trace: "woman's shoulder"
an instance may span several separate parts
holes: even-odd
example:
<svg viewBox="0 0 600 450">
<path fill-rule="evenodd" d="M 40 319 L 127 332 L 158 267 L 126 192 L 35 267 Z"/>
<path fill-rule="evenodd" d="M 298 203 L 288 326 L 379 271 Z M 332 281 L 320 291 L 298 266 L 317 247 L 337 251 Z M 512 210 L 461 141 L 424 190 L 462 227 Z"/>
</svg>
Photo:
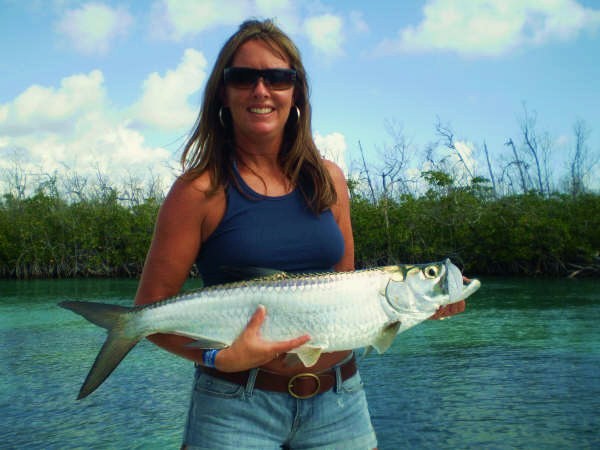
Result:
<svg viewBox="0 0 600 450">
<path fill-rule="evenodd" d="M 184 174 L 178 177 L 174 182 L 168 195 L 181 195 L 208 198 L 224 190 L 221 188 L 214 189 L 211 175 L 207 170 L 197 175 L 192 175 Z"/>
<path fill-rule="evenodd" d="M 346 185 L 346 178 L 344 173 L 341 168 L 337 164 L 332 161 L 326 159 L 322 159 L 323 163 L 337 189 L 340 184 Z"/>
<path fill-rule="evenodd" d="M 185 175 L 179 176 L 172 185 L 165 199 L 165 204 L 174 206 L 179 209 L 194 208 L 204 205 L 209 206 L 212 202 L 217 201 L 224 197 L 224 188 L 213 189 L 210 174 L 206 171 L 198 175 L 193 177 Z"/>
</svg>

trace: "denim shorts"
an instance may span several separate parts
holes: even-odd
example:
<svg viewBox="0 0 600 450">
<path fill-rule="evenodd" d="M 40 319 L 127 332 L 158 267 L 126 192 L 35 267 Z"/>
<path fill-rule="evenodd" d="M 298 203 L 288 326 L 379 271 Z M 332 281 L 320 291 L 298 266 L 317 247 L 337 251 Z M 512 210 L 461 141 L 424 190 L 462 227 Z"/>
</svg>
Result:
<svg viewBox="0 0 600 450">
<path fill-rule="evenodd" d="M 187 449 L 323 449 L 364 450 L 376 448 L 377 442 L 371 422 L 364 391 L 359 372 L 343 382 L 337 370 L 337 385 L 331 390 L 308 399 L 297 399 L 285 393 L 253 389 L 256 370 L 252 372 L 245 387 L 206 374 L 197 369 L 183 442 Z"/>
</svg>

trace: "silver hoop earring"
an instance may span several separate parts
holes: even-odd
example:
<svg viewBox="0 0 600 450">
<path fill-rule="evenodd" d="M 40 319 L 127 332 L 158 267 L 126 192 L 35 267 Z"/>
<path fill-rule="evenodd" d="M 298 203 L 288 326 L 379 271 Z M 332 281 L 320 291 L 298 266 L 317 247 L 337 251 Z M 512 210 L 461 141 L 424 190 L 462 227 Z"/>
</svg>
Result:
<svg viewBox="0 0 600 450">
<path fill-rule="evenodd" d="M 223 118 L 223 106 L 222 106 L 219 108 L 218 115 L 221 126 L 225 129 L 227 128 Z"/>
<path fill-rule="evenodd" d="M 298 106 L 296 105 L 294 105 L 295 111 L 296 109 L 297 119 L 297 124 L 301 123 L 300 122 L 301 114 L 301 112 Z"/>
</svg>

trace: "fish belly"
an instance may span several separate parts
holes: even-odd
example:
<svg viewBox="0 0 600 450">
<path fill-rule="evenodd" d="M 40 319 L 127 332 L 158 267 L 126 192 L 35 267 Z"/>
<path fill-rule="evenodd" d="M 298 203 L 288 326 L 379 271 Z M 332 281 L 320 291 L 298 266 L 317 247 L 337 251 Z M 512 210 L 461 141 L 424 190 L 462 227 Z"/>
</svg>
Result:
<svg viewBox="0 0 600 450">
<path fill-rule="evenodd" d="M 318 280 L 314 282 L 293 281 L 272 285 L 259 285 L 209 290 L 162 305 L 143 310 L 139 322 L 140 326 L 155 332 L 179 334 L 197 339 L 208 339 L 228 345 L 240 334 L 259 305 L 266 307 L 267 316 L 262 328 L 263 337 L 268 340 L 286 340 L 308 333 L 312 339 L 307 345 L 322 347 L 327 352 L 368 346 L 390 319 L 382 306 L 385 299 L 380 293 L 376 280 L 372 283 L 349 279 L 335 282 Z"/>
</svg>

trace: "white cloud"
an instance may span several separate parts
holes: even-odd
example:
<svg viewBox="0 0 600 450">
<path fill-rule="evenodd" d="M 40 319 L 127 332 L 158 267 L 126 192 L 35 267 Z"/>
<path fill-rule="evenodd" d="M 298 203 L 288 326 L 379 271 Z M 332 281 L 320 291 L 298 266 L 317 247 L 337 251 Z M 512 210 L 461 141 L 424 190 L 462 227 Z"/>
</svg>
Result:
<svg viewBox="0 0 600 450">
<path fill-rule="evenodd" d="M 406 169 L 404 173 L 407 179 L 417 193 L 421 194 L 427 191 L 430 187 L 422 175 L 424 172 L 433 171 L 442 171 L 451 176 L 455 184 L 461 186 L 468 185 L 471 181 L 472 177 L 478 176 L 479 165 L 476 156 L 476 147 L 472 142 L 455 140 L 457 141 L 453 141 L 454 149 L 450 149 L 445 145 L 439 145 L 434 149 L 435 153 L 433 157 L 434 162 L 429 160 L 421 161 Z"/>
<path fill-rule="evenodd" d="M 66 136 L 59 133 L 42 135 L 31 133 L 27 135 L 0 139 L 0 173 L 11 172 L 16 164 L 32 181 L 29 189 L 34 188 L 36 177 L 56 173 L 68 176 L 74 174 L 94 181 L 98 171 L 119 184 L 131 176 L 135 176 L 142 180 L 148 180 L 151 174 L 159 179 L 165 187 L 171 183 L 174 177 L 170 152 L 164 148 L 148 146 L 142 134 L 128 128 L 124 124 L 113 122 L 110 118 L 97 116 L 94 121 L 83 118 L 78 121 L 78 133 L 72 136 Z M 0 179 L 0 183 L 6 180 Z"/>
<path fill-rule="evenodd" d="M 164 77 L 155 72 L 149 75 L 143 83 L 143 95 L 133 108 L 133 115 L 135 122 L 165 130 L 181 129 L 183 127 L 191 128 L 195 119 L 200 105 L 190 106 L 188 100 L 191 95 L 199 91 L 204 84 L 206 76 L 206 68 L 207 62 L 203 54 L 193 49 L 187 49 L 180 63 L 176 69 L 167 71 Z"/>
<path fill-rule="evenodd" d="M 468 168 L 471 174 L 475 175 L 477 167 L 477 161 L 474 157 L 474 151 L 475 145 L 469 142 L 459 141 L 455 141 L 454 144 L 456 150 L 460 155 L 464 163 Z M 456 164 L 459 164 L 459 159 L 458 155 L 453 155 L 456 159 Z M 464 170 L 464 165 L 459 167 Z"/>
<path fill-rule="evenodd" d="M 95 70 L 87 74 L 65 77 L 57 87 L 35 85 L 28 88 L 11 102 L 0 106 L 0 173 L 13 170 L 16 163 L 31 179 L 40 174 L 65 173 L 66 169 L 85 177 L 95 177 L 97 170 L 110 175 L 110 179 L 123 180 L 133 175 L 147 180 L 151 173 L 168 185 L 172 181 L 174 173 L 172 153 L 162 147 L 148 146 L 143 135 L 127 125 L 128 120 L 123 118 L 123 112 L 110 110 L 105 96 L 104 77 L 100 71 Z"/>
<path fill-rule="evenodd" d="M 169 151 L 160 147 L 153 147 L 146 145 L 144 136 L 138 132 L 129 128 L 125 124 L 108 121 L 99 127 L 95 126 L 88 126 L 84 128 L 77 138 L 70 142 L 68 152 L 71 157 L 70 162 L 81 171 L 89 173 L 97 167 L 116 178 L 123 178 L 125 174 L 138 172 L 141 176 L 145 176 L 150 170 L 161 174 L 166 178 L 170 178 L 171 172 L 168 166 L 171 155 Z"/>
<path fill-rule="evenodd" d="M 257 8 L 262 11 L 266 14 L 270 12 L 275 12 L 289 8 L 291 5 L 289 0 L 256 0 L 255 3 Z"/>
<path fill-rule="evenodd" d="M 439 51 L 453 51 L 466 56 L 499 56 L 521 46 L 540 45 L 552 40 L 565 40 L 573 38 L 583 31 L 595 29 L 600 26 L 600 11 L 584 7 L 574 0 L 429 0 L 423 9 L 424 19 L 417 26 L 409 26 L 399 31 L 397 38 L 385 40 L 379 44 L 377 51 L 381 54 L 404 52 Z"/>
<path fill-rule="evenodd" d="M 315 144 L 323 156 L 323 157 L 336 163 L 342 170 L 347 177 L 348 174 L 348 170 L 346 162 L 346 156 L 347 146 L 345 136 L 337 131 L 326 135 L 322 135 L 317 132 L 314 135 Z"/>
<path fill-rule="evenodd" d="M 221 26 L 236 26 L 249 18 L 271 18 L 288 33 L 296 33 L 300 28 L 296 3 L 289 0 L 228 0 L 226 5 L 217 0 L 159 0 L 154 2 L 151 11 L 151 33 L 155 38 L 174 41 L 190 38 L 202 32 Z"/>
<path fill-rule="evenodd" d="M 249 0 L 228 0 L 226 5 L 217 0 L 161 0 L 154 3 L 151 13 L 151 28 L 153 35 L 160 39 L 178 41 L 218 26 L 239 24 L 250 15 L 252 5 Z"/>
<path fill-rule="evenodd" d="M 343 28 L 343 22 L 340 17 L 330 14 L 322 14 L 324 15 L 314 16 L 306 19 L 304 23 L 304 30 L 310 42 L 316 49 L 329 56 L 337 56 L 343 54 L 342 45 L 344 41 Z"/>
<path fill-rule="evenodd" d="M 11 169 L 16 161 L 27 174 L 63 172 L 67 168 L 84 177 L 94 177 L 98 170 L 116 180 L 126 179 L 133 175 L 144 180 L 152 174 L 168 186 L 174 177 L 176 164 L 172 152 L 162 147 L 148 145 L 143 134 L 134 127 L 138 124 L 149 125 L 156 129 L 170 130 L 192 127 L 199 105 L 190 108 L 188 101 L 190 96 L 201 89 L 205 81 L 206 58 L 199 51 L 187 49 L 178 66 L 162 75 L 153 72 L 143 81 L 141 98 L 131 107 L 116 111 L 107 99 L 103 73 L 98 70 L 63 78 L 57 86 L 32 85 L 8 103 L 0 105 L 0 172 Z"/>
<path fill-rule="evenodd" d="M 7 105 L 0 105 L 0 124 L 7 121 L 9 113 L 9 106 Z"/>
<path fill-rule="evenodd" d="M 288 0 L 255 0 L 254 12 L 250 15 L 256 17 L 272 18 L 277 25 L 282 28 L 283 31 L 289 35 L 299 33 L 301 29 L 301 25 L 300 14 L 298 10 L 299 2 L 295 2 Z"/>
<path fill-rule="evenodd" d="M 69 45 L 73 45 L 80 52 L 89 54 L 100 53 L 105 53 L 116 38 L 127 34 L 133 22 L 132 16 L 123 8 L 113 8 L 101 3 L 91 2 L 83 5 L 78 9 L 66 11 L 56 26 L 57 31 L 65 37 Z"/>
<path fill-rule="evenodd" d="M 327 56 L 336 56 L 342 54 L 342 45 L 344 41 L 342 18 L 332 14 L 314 15 L 302 21 L 298 3 L 287 0 L 229 0 L 225 6 L 219 0 L 156 0 L 152 6 L 150 24 L 151 33 L 155 38 L 173 41 L 179 41 L 191 38 L 203 32 L 224 26 L 236 26 L 249 18 L 271 18 L 289 35 L 305 35 L 312 46 Z M 361 31 L 368 29 L 360 13 L 352 12 L 350 18 L 356 30 Z"/>
<path fill-rule="evenodd" d="M 87 74 L 80 74 L 67 77 L 62 80 L 59 89 L 37 85 L 31 86 L 15 98 L 13 102 L 0 106 L 0 122 L 5 132 L 19 134 L 33 132 L 51 132 L 59 129 L 72 128 L 74 124 L 73 117 L 94 109 L 103 107 L 105 100 L 105 90 L 103 84 L 103 76 L 100 71 L 95 70 Z"/>
</svg>

